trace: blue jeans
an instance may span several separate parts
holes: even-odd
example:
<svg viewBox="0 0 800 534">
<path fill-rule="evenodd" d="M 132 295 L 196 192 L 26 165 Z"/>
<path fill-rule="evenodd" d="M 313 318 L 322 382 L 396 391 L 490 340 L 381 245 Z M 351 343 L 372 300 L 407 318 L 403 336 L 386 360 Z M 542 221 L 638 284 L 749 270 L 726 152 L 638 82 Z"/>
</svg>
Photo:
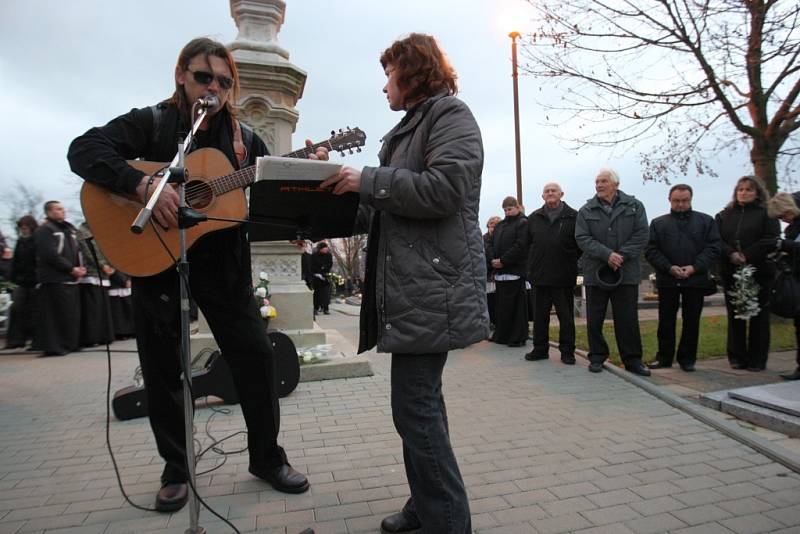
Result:
<svg viewBox="0 0 800 534">
<path fill-rule="evenodd" d="M 394 425 L 403 441 L 403 457 L 411 495 L 403 510 L 408 515 L 418 518 L 422 526 L 422 532 L 434 534 L 469 534 L 471 530 L 471 517 L 465 487 L 450 442 L 446 409 L 442 392 L 442 371 L 447 358 L 447 352 L 430 354 L 393 354 L 391 370 L 391 400 Z"/>
</svg>

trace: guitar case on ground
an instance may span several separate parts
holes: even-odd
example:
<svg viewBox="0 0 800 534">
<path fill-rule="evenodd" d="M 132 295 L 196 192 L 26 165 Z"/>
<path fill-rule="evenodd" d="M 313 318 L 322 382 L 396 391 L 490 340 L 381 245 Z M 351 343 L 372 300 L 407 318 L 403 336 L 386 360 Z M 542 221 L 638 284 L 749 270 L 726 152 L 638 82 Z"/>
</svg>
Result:
<svg viewBox="0 0 800 534">
<path fill-rule="evenodd" d="M 219 397 L 226 404 L 237 404 L 239 400 L 227 362 L 219 350 L 204 349 L 194 358 L 192 376 L 192 390 L 194 399 L 209 396 Z M 287 335 L 277 331 L 267 333 L 272 344 L 278 383 L 278 393 L 281 398 L 289 395 L 296 387 L 299 381 L 299 362 L 295 345 Z M 120 420 L 127 420 L 146 416 L 148 412 L 145 388 L 132 385 L 116 391 L 112 401 L 113 414 Z M 198 362 L 203 363 L 201 368 L 193 368 Z"/>
</svg>

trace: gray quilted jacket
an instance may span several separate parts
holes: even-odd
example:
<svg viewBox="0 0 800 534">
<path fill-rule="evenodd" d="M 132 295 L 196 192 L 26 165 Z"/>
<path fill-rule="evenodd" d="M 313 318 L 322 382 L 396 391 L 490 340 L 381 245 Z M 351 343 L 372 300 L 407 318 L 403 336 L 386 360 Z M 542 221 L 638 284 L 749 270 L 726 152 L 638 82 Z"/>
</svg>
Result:
<svg viewBox="0 0 800 534">
<path fill-rule="evenodd" d="M 364 297 L 362 301 L 359 353 L 377 346 L 380 352 L 416 354 L 443 352 L 468 346 L 487 337 L 489 325 L 485 294 L 486 272 L 483 244 L 478 218 L 483 160 L 483 147 L 479 128 L 469 108 L 456 97 L 440 94 L 426 100 L 407 112 L 405 116 L 384 138 L 379 157 L 380 167 L 364 167 L 361 176 L 359 226 L 362 231 L 369 229 Z"/>
<path fill-rule="evenodd" d="M 584 284 L 588 286 L 598 285 L 596 273 L 599 267 L 606 264 L 611 252 L 617 252 L 624 257 L 621 284 L 639 284 L 641 276 L 640 256 L 649 238 L 649 227 L 644 206 L 639 200 L 618 190 L 618 198 L 609 214 L 604 210 L 596 196 L 588 200 L 578 213 L 575 234 L 576 242 L 583 252 L 581 260 L 584 276 Z"/>
</svg>

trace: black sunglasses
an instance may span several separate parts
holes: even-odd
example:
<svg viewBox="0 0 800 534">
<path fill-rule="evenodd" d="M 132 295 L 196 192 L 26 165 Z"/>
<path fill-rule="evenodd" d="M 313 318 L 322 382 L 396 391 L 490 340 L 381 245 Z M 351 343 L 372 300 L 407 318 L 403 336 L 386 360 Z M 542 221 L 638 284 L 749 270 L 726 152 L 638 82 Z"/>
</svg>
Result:
<svg viewBox="0 0 800 534">
<path fill-rule="evenodd" d="M 191 73 L 195 81 L 196 82 L 203 85 L 210 85 L 215 78 L 222 89 L 227 90 L 232 88 L 234 82 L 232 78 L 221 75 L 217 75 L 204 71 L 199 71 L 201 70 L 194 71 L 187 69 L 187 71 Z"/>
</svg>

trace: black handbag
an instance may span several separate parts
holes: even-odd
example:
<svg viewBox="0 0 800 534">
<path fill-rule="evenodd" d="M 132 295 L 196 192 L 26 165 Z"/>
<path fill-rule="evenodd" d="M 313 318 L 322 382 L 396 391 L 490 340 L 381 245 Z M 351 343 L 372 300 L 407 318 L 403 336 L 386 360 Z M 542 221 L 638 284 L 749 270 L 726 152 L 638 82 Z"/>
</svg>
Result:
<svg viewBox="0 0 800 534">
<path fill-rule="evenodd" d="M 790 260 L 782 256 L 772 260 L 775 267 L 775 273 L 770 286 L 769 293 L 769 300 L 770 312 L 781 317 L 788 318 L 794 318 L 800 314 L 800 279 L 797 275 L 797 271 L 794 269 L 796 260 Z"/>
<path fill-rule="evenodd" d="M 709 274 L 707 277 L 706 283 L 702 286 L 703 296 L 710 296 L 716 294 L 718 288 L 716 278 Z"/>
</svg>

